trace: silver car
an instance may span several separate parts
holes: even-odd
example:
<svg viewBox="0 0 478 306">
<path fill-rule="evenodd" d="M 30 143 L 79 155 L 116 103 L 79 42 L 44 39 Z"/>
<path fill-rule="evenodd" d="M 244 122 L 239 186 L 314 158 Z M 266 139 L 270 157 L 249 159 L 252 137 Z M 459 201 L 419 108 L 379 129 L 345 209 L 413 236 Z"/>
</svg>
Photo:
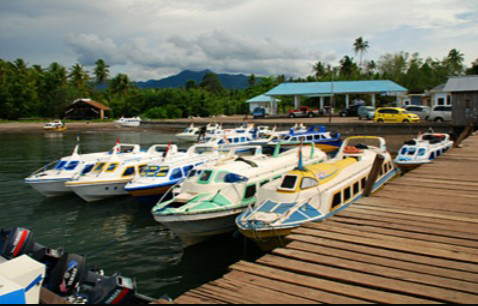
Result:
<svg viewBox="0 0 478 306">
<path fill-rule="evenodd" d="M 430 107 L 426 106 L 416 105 L 410 105 L 405 107 L 405 109 L 409 112 L 415 114 L 419 116 L 421 120 L 428 120 L 429 115 L 431 110 Z"/>
<path fill-rule="evenodd" d="M 371 106 L 361 106 L 358 110 L 358 119 L 360 120 L 363 118 L 367 120 L 373 120 L 374 118 L 375 112 L 375 108 Z"/>
<path fill-rule="evenodd" d="M 435 106 L 430 112 L 427 120 L 430 121 L 436 122 L 440 122 L 451 121 L 452 119 L 452 106 Z"/>
</svg>

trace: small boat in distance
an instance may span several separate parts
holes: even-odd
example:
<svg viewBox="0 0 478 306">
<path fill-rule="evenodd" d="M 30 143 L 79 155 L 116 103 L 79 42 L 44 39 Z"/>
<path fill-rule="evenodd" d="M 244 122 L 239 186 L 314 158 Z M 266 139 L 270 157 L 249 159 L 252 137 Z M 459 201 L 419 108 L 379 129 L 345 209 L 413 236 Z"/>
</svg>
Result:
<svg viewBox="0 0 478 306">
<path fill-rule="evenodd" d="M 446 152 L 453 146 L 453 141 L 450 140 L 450 135 L 441 133 L 424 133 L 426 134 L 421 134 L 416 138 L 406 142 L 401 148 L 394 162 L 398 166 L 403 170 L 412 170 L 422 165 L 431 163 L 432 161 Z"/>
<path fill-rule="evenodd" d="M 139 127 L 141 123 L 141 119 L 140 117 L 136 117 L 128 118 L 121 117 L 121 118 L 117 120 L 114 122 L 117 127 Z"/>
<path fill-rule="evenodd" d="M 43 126 L 44 130 L 51 131 L 62 131 L 67 130 L 67 128 L 65 124 L 60 120 L 55 120 L 48 123 L 47 123 Z"/>
<path fill-rule="evenodd" d="M 315 146 L 325 152 L 332 152 L 338 150 L 342 144 L 341 135 L 336 132 L 329 131 L 323 126 L 311 126 L 304 132 L 304 130 L 297 132 L 293 127 L 288 134 L 284 134 L 279 140 L 273 140 L 272 144 L 273 143 L 279 142 L 283 145 L 296 145 L 302 142 L 311 142 L 315 144 Z"/>
<path fill-rule="evenodd" d="M 253 240 L 264 250 L 269 250 L 277 246 L 284 245 L 284 237 L 294 229 L 305 223 L 312 222 L 319 222 L 346 208 L 362 196 L 376 157 L 380 154 L 384 156 L 385 160 L 372 190 L 377 190 L 397 174 L 397 169 L 393 164 L 391 155 L 386 150 L 385 139 L 378 137 L 349 137 L 345 141 L 335 158 L 319 164 L 298 167 L 284 175 L 282 179 L 265 185 L 258 192 L 256 205 L 250 207 L 236 219 L 236 224 L 243 235 Z M 358 143 L 372 140 L 379 141 L 379 147 Z M 352 142 L 357 143 L 352 147 Z"/>
</svg>

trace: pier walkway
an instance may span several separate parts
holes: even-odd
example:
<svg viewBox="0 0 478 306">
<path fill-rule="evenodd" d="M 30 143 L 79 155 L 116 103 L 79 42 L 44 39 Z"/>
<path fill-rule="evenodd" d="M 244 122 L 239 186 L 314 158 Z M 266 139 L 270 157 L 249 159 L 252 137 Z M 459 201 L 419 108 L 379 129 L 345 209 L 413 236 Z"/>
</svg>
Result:
<svg viewBox="0 0 478 306">
<path fill-rule="evenodd" d="M 280 248 L 252 263 L 241 261 L 230 267 L 230 272 L 219 279 L 187 292 L 175 300 L 176 303 L 213 304 L 234 303 L 395 303 L 478 303 L 478 136 L 471 136 L 463 144 L 463 148 L 453 149 L 430 165 L 423 166 L 391 182 L 371 197 L 362 199 L 334 217 L 321 223 L 307 224 L 294 231 L 289 237 L 291 242 L 286 248 Z"/>
</svg>

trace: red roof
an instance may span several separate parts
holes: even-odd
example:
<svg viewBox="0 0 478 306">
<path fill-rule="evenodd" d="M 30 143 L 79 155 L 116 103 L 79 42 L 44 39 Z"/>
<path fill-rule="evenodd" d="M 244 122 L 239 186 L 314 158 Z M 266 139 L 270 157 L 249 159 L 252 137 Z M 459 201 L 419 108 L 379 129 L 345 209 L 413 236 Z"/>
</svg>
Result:
<svg viewBox="0 0 478 306">
<path fill-rule="evenodd" d="M 112 109 L 108 107 L 103 104 L 100 103 L 90 99 L 77 99 L 79 100 L 74 101 L 73 105 L 74 104 L 81 101 L 94 107 L 98 109 L 108 111 Z"/>
</svg>

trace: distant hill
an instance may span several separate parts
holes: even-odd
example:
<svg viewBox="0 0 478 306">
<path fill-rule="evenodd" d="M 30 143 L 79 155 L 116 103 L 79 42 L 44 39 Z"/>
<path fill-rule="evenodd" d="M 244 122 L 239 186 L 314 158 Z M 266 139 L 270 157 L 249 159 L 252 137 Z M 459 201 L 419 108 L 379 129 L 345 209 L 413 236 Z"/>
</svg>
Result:
<svg viewBox="0 0 478 306">
<path fill-rule="evenodd" d="M 206 73 L 211 72 L 210 70 L 196 71 L 185 70 L 174 76 L 167 77 L 159 80 L 151 80 L 144 82 L 137 82 L 135 83 L 137 87 L 142 89 L 153 88 L 175 88 L 182 87 L 190 80 L 194 80 L 196 84 L 200 84 L 203 78 Z M 228 89 L 244 89 L 249 87 L 248 82 L 249 76 L 243 75 L 217 74 L 222 86 Z M 261 78 L 257 78 L 257 82 L 259 82 Z"/>
</svg>

